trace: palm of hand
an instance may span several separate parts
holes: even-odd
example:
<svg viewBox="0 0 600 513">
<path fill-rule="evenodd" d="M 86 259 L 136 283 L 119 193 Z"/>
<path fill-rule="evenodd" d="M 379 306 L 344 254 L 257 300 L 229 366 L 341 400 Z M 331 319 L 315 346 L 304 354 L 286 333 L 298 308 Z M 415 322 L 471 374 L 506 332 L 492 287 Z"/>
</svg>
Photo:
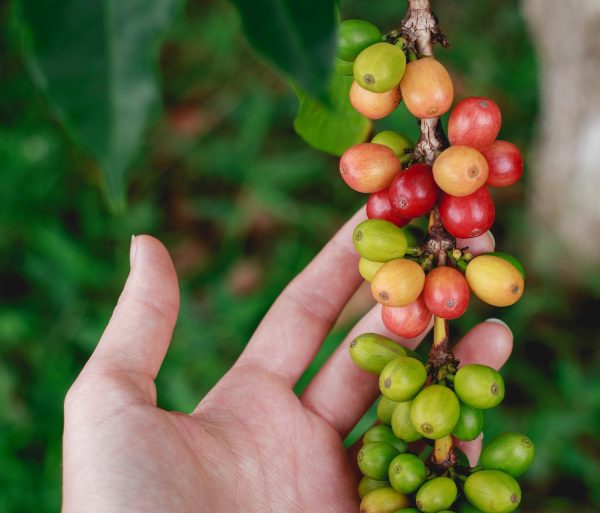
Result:
<svg viewBox="0 0 600 513">
<path fill-rule="evenodd" d="M 352 218 L 302 273 L 286 289 L 263 320 L 235 365 L 190 415 L 157 409 L 154 380 L 168 348 L 180 303 L 175 271 L 164 247 L 151 237 L 137 237 L 132 246 L 132 269 L 123 293 L 101 341 L 66 397 L 63 454 L 63 513 L 106 512 L 276 512 L 291 513 L 313 511 L 344 513 L 357 510 L 356 472 L 341 442 L 378 394 L 377 378 L 355 367 L 348 356 L 348 345 L 357 334 L 373 330 L 397 339 L 383 327 L 378 306 L 360 320 L 298 398 L 292 388 L 310 363 L 341 310 L 362 281 L 356 269 L 357 258 L 351 246 L 351 232 L 365 211 Z M 477 326 L 455 347 L 455 355 L 464 362 L 479 362 L 499 368 L 509 356 L 512 345 L 511 332 L 503 325 L 487 322 Z M 477 440 L 464 450 L 476 456 L 481 444 Z M 425 334 L 417 339 L 401 341 L 413 350 Z"/>
</svg>

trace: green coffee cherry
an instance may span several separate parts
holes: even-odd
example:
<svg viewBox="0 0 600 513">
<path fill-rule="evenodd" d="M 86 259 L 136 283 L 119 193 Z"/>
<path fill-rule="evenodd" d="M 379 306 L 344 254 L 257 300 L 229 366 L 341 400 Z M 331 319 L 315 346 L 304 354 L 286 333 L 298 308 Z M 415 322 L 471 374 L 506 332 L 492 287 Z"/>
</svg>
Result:
<svg viewBox="0 0 600 513">
<path fill-rule="evenodd" d="M 389 481 L 392 487 L 397 491 L 404 494 L 409 494 L 414 492 L 425 482 L 427 475 L 427 471 L 424 462 L 413 454 L 400 454 L 393 459 L 389 467 Z"/>
<path fill-rule="evenodd" d="M 401 509 L 394 512 L 395 513 L 422 513 L 416 508 L 403 508 Z"/>
<path fill-rule="evenodd" d="M 482 410 L 473 407 L 465 403 L 460 403 L 460 413 L 458 421 L 452 432 L 453 435 L 457 438 L 464 441 L 470 441 L 475 439 L 482 432 L 484 419 Z"/>
<path fill-rule="evenodd" d="M 360 506 L 360 513 L 392 513 L 395 511 L 408 505 L 408 498 L 389 487 L 381 487 L 367 494 L 362 500 Z"/>
<path fill-rule="evenodd" d="M 357 57 L 354 63 L 354 77 L 361 87 L 375 93 L 380 93 L 388 91 L 398 86 L 404 74 L 406 66 L 406 58 L 403 50 L 399 47 L 386 42 L 381 42 L 372 45 L 363 50 Z"/>
<path fill-rule="evenodd" d="M 383 481 L 375 480 L 366 476 L 364 476 L 359 483 L 358 488 L 358 494 L 361 499 L 366 495 L 372 491 L 379 488 L 386 487 L 390 486 L 388 481 Z"/>
<path fill-rule="evenodd" d="M 460 505 L 459 509 L 459 513 L 483 513 L 480 509 L 467 502 L 464 502 Z"/>
<path fill-rule="evenodd" d="M 412 156 L 410 153 L 414 148 L 414 144 L 406 135 L 390 130 L 379 132 L 371 141 L 372 143 L 381 144 L 387 146 L 392 149 L 401 162 L 401 163 L 406 164 L 411 160 Z"/>
<path fill-rule="evenodd" d="M 379 380 L 379 384 L 382 394 L 392 400 L 400 402 L 412 399 L 423 386 L 427 378 L 427 373 L 424 365 L 418 360 L 414 358 L 404 356 L 400 356 L 392 360 L 385 366 L 381 372 Z"/>
<path fill-rule="evenodd" d="M 440 385 L 430 385 L 425 388 L 413 399 L 410 412 L 410 419 L 417 431 L 427 438 L 434 439 L 438 439 L 450 434 L 456 425 L 460 414 L 460 408 L 458 399 L 455 393 L 447 387 Z"/>
<path fill-rule="evenodd" d="M 416 430 L 411 421 L 410 417 L 410 413 L 412 401 L 405 401 L 407 402 L 395 403 L 395 408 L 392 413 L 391 420 L 391 426 L 395 436 L 409 443 L 418 440 L 422 438 L 422 435 Z"/>
<path fill-rule="evenodd" d="M 350 19 L 342 22 L 338 28 L 337 37 L 337 45 L 336 54 L 339 59 L 352 62 L 362 50 L 380 41 L 382 34 L 376 26 L 364 20 Z"/>
<path fill-rule="evenodd" d="M 436 513 L 449 507 L 455 502 L 458 494 L 457 486 L 452 479 L 445 477 L 438 477 L 425 482 L 418 491 L 416 495 L 416 502 L 418 509 L 425 513 Z"/>
<path fill-rule="evenodd" d="M 387 480 L 389 466 L 394 457 L 398 455 L 398 451 L 392 446 L 383 442 L 372 442 L 364 445 L 360 450 L 357 457 L 358 465 L 363 474 L 376 480 Z"/>
<path fill-rule="evenodd" d="M 377 262 L 386 262 L 404 257 L 407 247 L 407 242 L 406 237 L 403 231 L 391 222 L 379 219 L 368 219 L 356 226 L 353 235 L 353 243 L 360 256 L 369 260 Z"/>
<path fill-rule="evenodd" d="M 501 402 L 504 397 L 505 388 L 503 379 L 499 372 L 492 368 L 484 365 L 476 364 L 469 364 L 459 369 L 455 376 L 454 383 L 454 389 L 459 398 L 465 403 L 476 408 L 485 409 L 495 407 Z"/>
<path fill-rule="evenodd" d="M 349 348 L 350 356 L 354 363 L 360 368 L 368 372 L 379 375 L 389 362 L 400 356 L 406 355 L 405 349 L 399 344 L 383 336 L 372 333 L 366 333 L 355 338 L 351 343 Z"/>
<path fill-rule="evenodd" d="M 484 470 L 470 475 L 467 479 L 464 485 L 464 492 L 469 502 L 485 513 L 509 513 L 515 510 L 518 506 L 521 500 L 521 491 L 519 485 L 515 479 L 509 475 L 503 472 L 495 470 Z"/>
<path fill-rule="evenodd" d="M 399 403 L 396 402 L 389 399 L 384 396 L 381 396 L 377 405 L 376 412 L 378 420 L 384 424 L 391 425 L 392 421 L 392 416 L 396 407 Z M 407 441 L 406 439 L 402 438 Z"/>
<path fill-rule="evenodd" d="M 512 432 L 506 432 L 497 437 L 485 447 L 481 454 L 480 463 L 485 470 L 500 470 L 505 472 L 513 477 L 517 477 L 526 472 L 533 462 L 535 451 L 533 442 L 527 437 L 521 434 Z"/>
<path fill-rule="evenodd" d="M 384 264 L 384 262 L 376 262 L 368 260 L 365 258 L 361 257 L 359 261 L 358 268 L 360 274 L 366 281 L 371 282 L 376 273 Z"/>
<path fill-rule="evenodd" d="M 397 438 L 390 427 L 382 424 L 373 427 L 366 431 L 363 437 L 363 444 L 374 442 L 383 442 L 388 444 L 395 448 L 398 452 L 403 453 L 407 451 L 407 443 L 404 441 Z"/>
<path fill-rule="evenodd" d="M 513 265 L 525 280 L 525 271 L 522 265 L 518 259 L 511 255 L 507 253 L 499 252 L 489 252 L 484 255 L 490 255 L 499 257 L 505 260 Z"/>
<path fill-rule="evenodd" d="M 353 76 L 353 62 L 343 60 L 336 57 L 334 60 L 334 71 L 341 75 L 348 76 Z"/>
</svg>

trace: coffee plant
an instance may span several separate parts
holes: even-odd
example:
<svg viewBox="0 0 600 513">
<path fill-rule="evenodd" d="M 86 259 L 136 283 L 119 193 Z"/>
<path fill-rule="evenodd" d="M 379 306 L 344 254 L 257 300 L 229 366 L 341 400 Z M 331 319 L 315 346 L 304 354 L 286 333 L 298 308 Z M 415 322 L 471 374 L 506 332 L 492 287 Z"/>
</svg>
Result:
<svg viewBox="0 0 600 513">
<path fill-rule="evenodd" d="M 453 355 L 448 322 L 466 313 L 471 293 L 492 306 L 512 306 L 524 293 L 524 270 L 516 258 L 501 252 L 481 253 L 476 244 L 476 237 L 486 237 L 494 221 L 495 209 L 488 187 L 509 187 L 521 178 L 523 167 L 521 153 L 513 143 L 497 140 L 502 114 L 493 99 L 477 97 L 462 99 L 450 112 L 446 136 L 439 117 L 450 111 L 454 99 L 453 84 L 447 69 L 433 57 L 433 44 L 448 45 L 427 0 L 410 0 L 401 28 L 385 34 L 366 20 L 344 20 L 339 27 L 335 72 L 354 79 L 348 93 L 352 107 L 371 120 L 385 118 L 402 103 L 419 121 L 421 137 L 415 146 L 406 135 L 390 131 L 379 132 L 370 141 L 353 145 L 341 155 L 339 170 L 344 182 L 357 192 L 369 194 L 366 209 L 368 219 L 356 226 L 352 239 L 360 257 L 359 272 L 371 285 L 372 296 L 381 306 L 383 325 L 402 338 L 418 337 L 433 324 L 433 344 L 426 363 L 387 337 L 374 333 L 361 334 L 350 344 L 350 357 L 362 370 L 378 375 L 381 395 L 377 408 L 379 423 L 365 433 L 357 459 L 363 477 L 359 485 L 360 513 L 448 513 L 452 507 L 462 512 L 511 513 L 521 504 L 521 490 L 516 479 L 528 469 L 534 458 L 534 446 L 528 437 L 508 431 L 486 444 L 474 468 L 457 449 L 457 441 L 473 441 L 483 432 L 483 410 L 497 406 L 505 396 L 504 382 L 498 370 L 479 364 L 462 365 Z M 425 217 L 427 228 L 421 231 L 414 219 Z"/>
</svg>

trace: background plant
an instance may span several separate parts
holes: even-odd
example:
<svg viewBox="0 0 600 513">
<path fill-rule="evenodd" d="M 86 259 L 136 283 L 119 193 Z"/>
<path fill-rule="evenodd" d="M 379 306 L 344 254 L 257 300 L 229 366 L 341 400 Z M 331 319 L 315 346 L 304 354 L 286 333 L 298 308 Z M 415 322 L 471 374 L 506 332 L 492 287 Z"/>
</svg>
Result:
<svg viewBox="0 0 600 513">
<path fill-rule="evenodd" d="M 0 447 L 0 511 L 57 511 L 60 499 L 60 443 L 63 395 L 93 348 L 111 312 L 128 267 L 128 246 L 131 233 L 151 232 L 164 240 L 175 256 L 182 285 L 182 311 L 174 341 L 158 379 L 159 401 L 164 408 L 190 409 L 199 391 L 206 391 L 232 363 L 274 297 L 358 205 L 358 197 L 339 180 L 336 160 L 309 148 L 292 130 L 298 101 L 288 83 L 248 47 L 236 9 L 221 0 L 191 1 L 174 11 L 159 57 L 163 115 L 154 115 L 127 175 L 128 215 L 114 217 L 104 199 L 98 168 L 65 131 L 32 81 L 20 48 L 20 25 L 11 22 L 13 1 L 0 6 L 2 24 L 0 108 Z M 600 374 L 596 349 L 600 336 L 595 318 L 600 302 L 600 277 L 592 272 L 578 289 L 556 274 L 541 275 L 526 262 L 531 233 L 523 207 L 528 178 L 526 164 L 524 184 L 496 195 L 498 210 L 494 231 L 500 247 L 522 257 L 528 270 L 528 292 L 516 306 L 499 312 L 515 332 L 515 353 L 503 372 L 508 387 L 506 403 L 488 423 L 487 438 L 508 427 L 527 433 L 535 441 L 539 456 L 524 482 L 524 511 L 596 510 L 599 506 Z M 496 98 L 504 114 L 502 135 L 525 150 L 531 140 L 538 99 L 535 58 L 515 1 L 452 0 L 435 7 L 453 47 L 443 58 L 456 79 L 457 94 L 478 94 Z M 361 17 L 391 29 L 405 10 L 401 2 L 344 2 L 344 17 Z M 358 300 L 342 319 L 320 355 L 321 362 L 340 339 L 361 306 Z M 390 121 L 399 130 L 416 134 L 414 120 L 400 108 Z M 458 322 L 461 332 L 491 311 L 480 305 Z"/>
</svg>

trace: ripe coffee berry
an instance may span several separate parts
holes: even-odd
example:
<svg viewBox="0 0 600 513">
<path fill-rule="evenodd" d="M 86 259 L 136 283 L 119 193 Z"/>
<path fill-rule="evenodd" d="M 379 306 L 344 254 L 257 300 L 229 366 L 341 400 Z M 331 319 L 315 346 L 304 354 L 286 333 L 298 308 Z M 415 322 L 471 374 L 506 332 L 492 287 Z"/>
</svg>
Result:
<svg viewBox="0 0 600 513">
<path fill-rule="evenodd" d="M 468 284 L 463 275 L 456 269 L 446 266 L 442 266 L 434 269 L 427 275 L 423 291 L 423 297 L 428 310 L 437 316 L 446 319 L 454 319 L 462 316 L 468 307 L 470 295 Z"/>
<path fill-rule="evenodd" d="M 489 146 L 485 147 L 481 151 L 488 164 L 489 170 L 487 181 L 487 185 L 493 187 L 506 187 L 512 185 L 520 179 L 523 173 L 523 161 L 521 153 L 515 145 L 509 142 L 499 140 L 494 142 Z"/>
<path fill-rule="evenodd" d="M 481 149 L 493 143 L 497 136 L 501 126 L 501 113 L 495 102 L 488 98 L 476 97 L 471 97 L 460 101 L 453 109 L 448 122 L 448 136 L 449 140 L 452 145 L 463 145 L 478 149 Z"/>
<path fill-rule="evenodd" d="M 434 163 L 433 168 L 434 179 L 439 187 L 448 194 L 461 197 L 471 194 L 484 185 L 488 177 L 488 165 L 486 160 L 482 154 L 475 149 L 465 146 L 452 146 L 441 153 Z"/>
<path fill-rule="evenodd" d="M 439 206 L 439 211 L 440 217 L 444 226 L 449 233 L 455 237 L 466 238 L 478 237 L 490 229 L 494 221 L 495 215 L 495 209 L 492 197 L 485 186 L 467 196 L 461 197 L 452 196 L 447 194 L 443 196 Z"/>
<path fill-rule="evenodd" d="M 368 218 L 373 219 L 383 219 L 392 223 L 401 228 L 410 222 L 410 218 L 402 216 L 400 212 L 392 207 L 389 196 L 389 189 L 384 189 L 384 190 L 377 192 L 371 194 L 367 202 L 366 211 Z"/>
<path fill-rule="evenodd" d="M 432 209 L 436 202 L 439 196 L 439 190 L 433 177 L 432 171 L 430 166 L 425 164 L 414 164 L 404 171 L 396 175 L 390 185 L 388 190 L 390 202 L 394 210 L 402 216 L 410 218 L 422 216 Z"/>
<path fill-rule="evenodd" d="M 405 338 L 412 338 L 416 337 L 425 331 L 431 323 L 432 314 L 426 306 L 422 295 L 407 306 L 399 307 L 382 307 L 382 320 L 386 328 L 396 335 Z"/>
<path fill-rule="evenodd" d="M 401 163 L 392 150 L 388 147 L 383 145 L 370 143 L 363 143 L 351 147 L 343 154 L 340 160 L 340 173 L 345 182 L 353 189 L 359 192 L 367 193 L 376 192 L 387 188 L 394 177 L 401 169 Z"/>
</svg>

